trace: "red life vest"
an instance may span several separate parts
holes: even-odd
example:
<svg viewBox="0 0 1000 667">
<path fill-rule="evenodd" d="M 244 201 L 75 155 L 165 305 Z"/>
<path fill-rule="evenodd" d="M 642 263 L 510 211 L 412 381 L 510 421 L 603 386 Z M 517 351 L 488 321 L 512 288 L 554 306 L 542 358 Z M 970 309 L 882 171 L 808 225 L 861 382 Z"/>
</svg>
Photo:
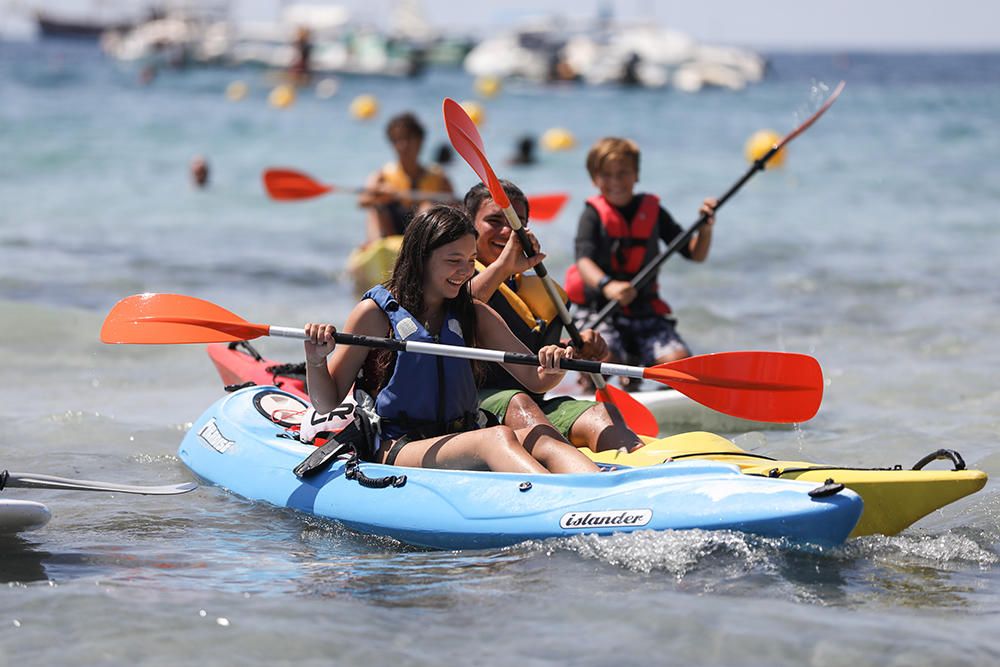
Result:
<svg viewBox="0 0 1000 667">
<path fill-rule="evenodd" d="M 612 279 L 630 281 L 658 251 L 657 225 L 659 218 L 659 198 L 650 194 L 644 194 L 632 221 L 626 221 L 620 212 L 601 195 L 591 197 L 587 201 L 598 213 L 603 229 L 603 243 L 612 245 L 610 265 L 601 267 Z M 567 271 L 565 285 L 568 296 L 575 303 L 600 308 L 608 301 L 594 289 L 587 289 L 575 263 Z M 632 305 L 622 308 L 623 314 L 630 315 L 641 302 L 649 304 L 656 315 L 665 315 L 671 312 L 669 305 L 658 297 L 658 285 L 654 283 L 643 291 Z"/>
</svg>

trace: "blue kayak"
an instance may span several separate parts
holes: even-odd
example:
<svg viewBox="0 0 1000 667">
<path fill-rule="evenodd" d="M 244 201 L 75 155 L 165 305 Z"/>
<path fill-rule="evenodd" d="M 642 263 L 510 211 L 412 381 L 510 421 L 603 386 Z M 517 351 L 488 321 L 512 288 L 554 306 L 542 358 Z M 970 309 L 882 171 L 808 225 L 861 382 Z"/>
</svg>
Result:
<svg viewBox="0 0 1000 667">
<path fill-rule="evenodd" d="M 849 489 L 826 489 L 812 497 L 817 484 L 742 475 L 736 466 L 711 462 L 678 462 L 639 468 L 626 468 L 591 474 L 549 475 L 408 468 L 364 462 L 359 464 L 340 458 L 315 475 L 300 480 L 292 470 L 317 448 L 298 441 L 281 423 L 281 417 L 305 408 L 301 400 L 274 387 L 248 387 L 221 398 L 194 423 L 179 447 L 179 457 L 197 476 L 241 496 L 335 520 L 359 532 L 390 537 L 412 545 L 442 549 L 496 548 L 530 540 L 590 533 L 603 535 L 641 530 L 726 529 L 825 545 L 843 543 L 857 522 L 862 510 L 862 499 Z M 372 479 L 395 480 L 383 488 L 373 488 Z"/>
</svg>

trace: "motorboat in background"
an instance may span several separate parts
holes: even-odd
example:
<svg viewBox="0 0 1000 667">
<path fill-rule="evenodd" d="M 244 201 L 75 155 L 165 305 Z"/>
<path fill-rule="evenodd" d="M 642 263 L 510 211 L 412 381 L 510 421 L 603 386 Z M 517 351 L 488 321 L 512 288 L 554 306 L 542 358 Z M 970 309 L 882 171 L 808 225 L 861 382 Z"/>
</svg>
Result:
<svg viewBox="0 0 1000 667">
<path fill-rule="evenodd" d="M 542 82 L 576 80 L 591 84 L 615 83 L 655 88 L 670 86 L 688 92 L 695 92 L 707 86 L 738 90 L 763 78 L 766 70 L 766 60 L 757 53 L 744 48 L 700 44 L 687 34 L 647 23 L 639 24 L 616 23 L 606 16 L 585 24 L 574 24 L 552 17 L 526 25 L 517 30 L 486 39 L 473 48 L 464 61 L 466 71 L 476 77 L 518 78 Z"/>
<path fill-rule="evenodd" d="M 158 10 L 154 8 L 142 12 L 134 10 L 122 11 L 121 7 L 116 5 L 113 12 L 109 10 L 106 3 L 97 2 L 91 11 L 81 12 L 71 12 L 36 9 L 33 13 L 38 35 L 43 38 L 66 38 L 88 40 L 97 40 L 105 32 L 114 30 L 119 31 L 128 30 L 145 21 L 155 19 L 158 15 Z"/>
<path fill-rule="evenodd" d="M 301 40 L 308 39 L 308 73 L 319 75 L 366 75 L 405 77 L 419 74 L 427 62 L 459 64 L 473 45 L 470 40 L 448 36 L 427 26 L 414 3 L 399 3 L 390 30 L 384 30 L 355 21 L 344 6 L 300 3 L 283 5 L 276 21 L 237 22 L 228 15 L 228 6 L 194 2 L 168 8 L 157 19 L 140 24 L 129 30 L 108 32 L 102 37 L 102 47 L 107 54 L 120 61 L 148 64 L 178 64 L 259 67 L 289 71 L 302 56 Z"/>
</svg>

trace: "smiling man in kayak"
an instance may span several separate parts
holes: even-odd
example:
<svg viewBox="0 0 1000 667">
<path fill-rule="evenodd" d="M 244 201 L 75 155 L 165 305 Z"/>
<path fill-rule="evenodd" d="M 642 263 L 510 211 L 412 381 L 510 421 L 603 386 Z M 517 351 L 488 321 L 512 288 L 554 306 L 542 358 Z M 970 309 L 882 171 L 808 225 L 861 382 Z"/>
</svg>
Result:
<svg viewBox="0 0 1000 667">
<path fill-rule="evenodd" d="M 486 186 L 480 182 L 465 195 L 465 206 L 478 231 L 477 275 L 472 279 L 472 291 L 476 298 L 489 304 L 504 320 L 514 334 L 535 353 L 544 345 L 559 344 L 563 326 L 538 276 L 523 274 L 541 262 L 546 256 L 539 252 L 530 258 L 526 256 L 517 235 L 513 233 L 502 210 L 493 200 Z M 481 407 L 497 416 L 501 423 L 516 429 L 535 424 L 551 423 L 571 444 L 597 451 L 625 448 L 631 450 L 642 444 L 638 436 L 628 428 L 616 407 L 605 403 L 562 397 L 546 400 L 543 394 L 531 391 L 508 373 L 496 367 L 490 367 L 480 391 Z M 581 358 L 601 360 L 607 355 L 607 346 L 600 334 L 591 329 L 580 332 L 585 345 L 576 355 Z M 521 190 L 510 181 L 500 180 L 501 184 L 523 225 L 528 225 L 529 209 L 527 199 Z M 528 231 L 536 252 L 539 244 Z"/>
</svg>

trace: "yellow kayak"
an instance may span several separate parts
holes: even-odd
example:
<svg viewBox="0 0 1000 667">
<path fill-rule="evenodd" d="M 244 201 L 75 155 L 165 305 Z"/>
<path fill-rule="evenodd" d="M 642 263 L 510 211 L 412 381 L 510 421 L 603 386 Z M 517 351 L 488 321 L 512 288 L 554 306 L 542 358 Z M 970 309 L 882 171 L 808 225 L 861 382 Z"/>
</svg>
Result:
<svg viewBox="0 0 1000 667">
<path fill-rule="evenodd" d="M 873 534 L 895 535 L 930 513 L 983 488 L 987 480 L 986 472 L 966 469 L 960 455 L 950 450 L 939 450 L 927 456 L 909 470 L 900 467 L 880 469 L 862 469 L 794 461 L 784 461 L 745 451 L 726 438 L 706 432 L 693 432 L 661 439 L 643 438 L 647 445 L 631 453 L 608 451 L 598 453 L 582 450 L 596 462 L 634 466 L 646 466 L 662 463 L 666 460 L 707 459 L 735 464 L 746 474 L 816 482 L 821 484 L 829 480 L 847 487 L 858 493 L 864 500 L 863 514 L 850 537 L 856 537 Z M 951 459 L 954 470 L 923 469 L 923 465 L 935 459 Z"/>
<path fill-rule="evenodd" d="M 349 256 L 347 262 L 347 271 L 354 281 L 355 292 L 359 296 L 375 285 L 384 282 L 390 275 L 401 246 L 403 236 L 389 236 L 369 243 L 354 250 Z"/>
</svg>

